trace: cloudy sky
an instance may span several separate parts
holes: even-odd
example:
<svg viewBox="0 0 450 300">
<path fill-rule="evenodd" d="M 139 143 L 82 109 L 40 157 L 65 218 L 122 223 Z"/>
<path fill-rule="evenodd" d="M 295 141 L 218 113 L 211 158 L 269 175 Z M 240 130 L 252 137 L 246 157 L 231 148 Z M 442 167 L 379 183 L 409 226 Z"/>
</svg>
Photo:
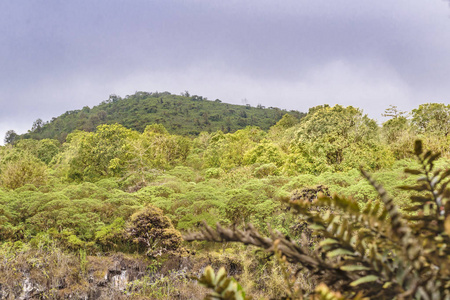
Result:
<svg viewBox="0 0 450 300">
<path fill-rule="evenodd" d="M 247 103 L 307 111 L 309 107 L 326 103 L 358 106 L 371 116 L 381 121 L 380 115 L 391 103 L 408 112 L 422 103 L 433 102 L 450 103 L 450 9 L 448 0 L 425 0 L 365 1 L 357 0 L 240 0 L 158 0 L 1 0 L 0 5 L 0 139 L 9 128 L 19 133 L 26 132 L 37 118 L 48 120 L 69 110 L 96 105 L 113 94 L 124 96 L 139 91 L 167 91 L 178 94 L 184 91 L 235 104 Z"/>
</svg>

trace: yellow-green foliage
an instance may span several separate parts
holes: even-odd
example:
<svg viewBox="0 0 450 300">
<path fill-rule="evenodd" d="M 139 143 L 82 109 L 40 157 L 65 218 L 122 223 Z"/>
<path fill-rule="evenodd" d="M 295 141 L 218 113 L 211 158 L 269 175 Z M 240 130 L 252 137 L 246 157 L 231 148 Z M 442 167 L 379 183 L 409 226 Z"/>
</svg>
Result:
<svg viewBox="0 0 450 300">
<path fill-rule="evenodd" d="M 106 248 L 114 249 L 118 247 L 118 244 L 121 244 L 125 238 L 124 239 L 124 234 L 125 222 L 123 218 L 120 217 L 115 219 L 112 223 L 106 226 L 101 227 L 95 234 L 95 240 L 100 244 Z"/>
<path fill-rule="evenodd" d="M 244 164 L 244 157 L 245 153 L 254 147 L 258 143 L 262 141 L 266 134 L 266 133 L 258 128 L 252 127 L 248 127 L 245 129 L 239 130 L 231 134 L 225 134 L 220 131 L 210 136 L 206 150 L 203 156 L 205 164 L 205 167 L 220 167 L 227 170 Z"/>
<path fill-rule="evenodd" d="M 77 139 L 78 147 L 74 156 L 69 162 L 70 166 L 68 174 L 68 178 L 72 180 L 84 180 L 91 181 L 106 176 L 112 176 L 121 174 L 125 171 L 125 166 L 130 156 L 128 149 L 128 141 L 134 140 L 138 137 L 138 133 L 134 131 L 127 129 L 121 125 L 116 124 L 112 125 L 102 125 L 97 128 L 97 132 L 83 135 L 81 139 Z"/>
<path fill-rule="evenodd" d="M 279 232 L 271 231 L 269 237 L 264 237 L 254 227 L 249 226 L 246 231 L 224 228 L 218 225 L 216 230 L 207 226 L 203 231 L 186 235 L 185 240 L 202 240 L 220 242 L 232 241 L 257 246 L 275 254 L 283 259 L 307 268 L 311 277 L 325 284 L 321 286 L 311 295 L 311 299 L 359 299 L 363 297 L 382 299 L 450 299 L 450 187 L 450 170 L 436 169 L 435 163 L 440 154 L 422 150 L 422 141 L 416 141 L 414 152 L 420 167 L 404 169 L 406 173 L 418 176 L 416 184 L 402 186 L 401 189 L 414 192 L 403 209 L 412 214 L 403 214 L 381 185 L 375 182 L 365 170 L 360 171 L 377 192 L 380 200 L 370 201 L 361 207 L 354 199 L 334 195 L 333 197 L 323 194 L 315 200 L 296 192 L 288 203 L 295 213 L 302 215 L 312 235 L 321 240 L 314 252 L 305 246 L 310 242 L 304 238 L 303 247 Z M 288 298 L 292 299 L 292 290 L 288 284 Z M 307 295 L 299 295 L 293 298 L 303 299 Z M 210 285 L 211 289 L 218 285 Z"/>
<path fill-rule="evenodd" d="M 274 164 L 278 167 L 282 166 L 285 160 L 285 156 L 283 152 L 276 146 L 268 140 L 263 140 L 253 148 L 245 153 L 244 158 L 244 162 L 246 165 L 261 164 Z"/>
<path fill-rule="evenodd" d="M 139 132 L 117 124 L 94 126 L 95 122 L 84 123 L 92 132 L 72 132 L 61 146 L 56 140 L 17 140 L 11 144 L 0 148 L 0 242 L 30 241 L 44 233 L 57 239 L 60 246 L 71 251 L 85 251 L 89 254 L 105 251 L 144 252 L 159 253 L 146 245 L 144 241 L 133 243 L 126 230 L 133 226 L 131 216 L 150 204 L 159 209 L 172 226 L 164 237 L 170 243 L 177 243 L 179 236 L 177 230 L 183 231 L 201 226 L 203 219 L 209 225 L 233 226 L 237 229 L 243 229 L 250 223 L 263 234 L 271 234 L 267 226 L 298 241 L 303 233 L 310 234 L 304 217 L 291 214 L 293 210 L 284 202 L 295 191 L 317 190 L 320 185 L 331 194 L 338 193 L 345 199 L 352 198 L 360 210 L 369 207 L 368 202 L 380 196 L 358 170 L 361 165 L 392 195 L 392 201 L 405 216 L 416 217 L 415 211 L 407 211 L 415 191 L 395 189 L 395 185 L 411 185 L 414 180 L 401 173 L 404 168 L 414 169 L 421 165 L 411 160 L 414 155 L 410 150 L 417 135 L 423 139 L 425 147 L 443 152 L 443 158 L 435 161 L 435 165 L 446 166 L 449 162 L 450 138 L 447 121 L 448 106 L 439 104 L 421 105 L 408 119 L 397 113 L 380 128 L 357 108 L 320 106 L 311 109 L 307 117 L 300 120 L 290 114 L 285 116 L 268 132 L 255 127 L 249 127 L 233 132 L 211 130 L 205 122 L 213 122 L 219 116 L 203 114 L 199 121 L 207 132 L 191 137 L 170 134 L 174 128 L 167 117 L 164 125 L 139 123 Z M 98 111 L 94 116 L 109 122 L 108 115 Z M 250 113 L 245 119 L 243 112 L 241 118 L 251 124 Z M 87 108 L 79 113 L 88 115 Z M 311 243 L 319 238 L 312 236 Z M 66 116 L 73 118 L 76 113 Z M 322 208 L 333 206 L 329 203 Z"/>
<path fill-rule="evenodd" d="M 26 153 L 20 153 L 19 155 L 4 159 L 0 164 L 0 185 L 9 189 L 16 189 L 27 184 L 31 184 L 38 186 L 45 184 L 47 177 L 47 168 L 45 164 L 34 157 Z"/>
<path fill-rule="evenodd" d="M 251 299 L 246 297 L 244 292 L 239 284 L 232 277 L 228 277 L 226 272 L 224 268 L 222 268 L 215 274 L 214 270 L 209 266 L 208 266 L 199 280 L 198 280 L 200 284 L 213 290 L 213 292 L 204 299 L 211 300 L 217 299 L 230 300 L 240 300 Z"/>
<path fill-rule="evenodd" d="M 39 141 L 35 140 L 27 139 L 29 140 L 19 140 L 15 145 L 15 149 L 20 149 L 26 151 L 30 153 L 43 162 L 48 165 L 52 160 L 59 152 L 60 148 L 60 144 L 58 140 L 44 139 Z"/>
<path fill-rule="evenodd" d="M 332 107 L 325 105 L 311 108 L 307 116 L 301 120 L 300 124 L 296 126 L 296 137 L 291 142 L 289 154 L 285 168 L 287 172 L 295 172 L 295 170 L 316 174 L 328 171 L 346 171 L 362 165 L 371 170 L 375 170 L 388 166 L 393 163 L 393 156 L 386 146 L 380 143 L 378 126 L 375 121 L 362 114 L 361 110 L 351 107 L 343 107 L 339 105 Z"/>
</svg>

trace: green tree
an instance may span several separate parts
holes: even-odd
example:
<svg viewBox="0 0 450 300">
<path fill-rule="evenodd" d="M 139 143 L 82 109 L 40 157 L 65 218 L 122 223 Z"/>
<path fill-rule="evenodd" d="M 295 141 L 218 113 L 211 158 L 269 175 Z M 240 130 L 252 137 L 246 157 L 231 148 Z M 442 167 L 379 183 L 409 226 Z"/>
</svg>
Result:
<svg viewBox="0 0 450 300">
<path fill-rule="evenodd" d="M 230 198 L 227 203 L 225 207 L 225 214 L 228 220 L 229 220 L 234 224 L 245 227 L 245 225 L 249 220 L 251 216 L 255 213 L 255 209 L 256 201 L 255 197 L 249 191 L 239 189 L 230 191 Z"/>
<path fill-rule="evenodd" d="M 412 117 L 411 121 L 413 125 L 419 133 L 426 133 L 438 135 L 447 137 L 450 132 L 450 105 L 446 105 L 441 103 L 427 103 L 419 106 L 419 108 L 412 110 Z"/>
<path fill-rule="evenodd" d="M 413 109 L 411 115 L 412 115 L 411 122 L 413 129 L 424 142 L 427 147 L 433 150 L 449 155 L 450 151 L 450 105 L 446 105 L 441 103 L 428 103 L 420 105 L 418 109 Z"/>
<path fill-rule="evenodd" d="M 377 169 L 390 164 L 394 161 L 392 155 L 380 142 L 379 137 L 378 127 L 375 121 L 364 115 L 361 110 L 351 106 L 345 107 L 338 105 L 332 107 L 325 105 L 311 108 L 307 116 L 303 118 L 297 128 L 296 134 L 297 136 L 292 142 L 289 150 L 291 155 L 288 159 L 288 164 L 287 168 L 290 169 L 294 166 L 301 167 L 305 162 L 313 168 L 309 171 L 314 173 L 330 168 L 335 171 L 343 171 L 357 167 L 362 164 L 366 165 L 371 169 Z M 313 166 L 319 162 L 319 167 Z M 359 149 L 365 150 L 354 152 Z"/>
<path fill-rule="evenodd" d="M 74 142 L 78 145 L 76 153 L 70 162 L 69 178 L 73 180 L 86 180 L 91 181 L 96 180 L 104 176 L 115 176 L 122 175 L 126 169 L 127 162 L 130 158 L 129 149 L 128 145 L 130 140 L 138 138 L 139 134 L 118 124 L 111 125 L 100 125 L 95 133 L 85 134 L 78 136 L 81 137 Z"/>
<path fill-rule="evenodd" d="M 42 128 L 44 124 L 43 120 L 39 118 L 35 120 L 32 126 L 31 131 L 39 132 Z"/>
<path fill-rule="evenodd" d="M 15 146 L 17 148 L 28 152 L 43 162 L 48 165 L 51 161 L 59 152 L 60 144 L 57 140 L 46 139 L 38 140 L 24 139 L 18 141 Z"/>
<path fill-rule="evenodd" d="M 38 186 L 45 184 L 47 177 L 47 168 L 44 163 L 41 162 L 35 158 L 30 155 L 23 154 L 23 156 L 17 157 L 5 162 L 1 166 L 0 181 L 2 186 L 9 189 L 16 189 L 26 184 L 32 184 Z"/>
<path fill-rule="evenodd" d="M 244 156 L 246 152 L 252 148 L 259 142 L 263 140 L 266 135 L 266 133 L 258 128 L 254 127 L 246 127 L 245 129 L 239 130 L 234 133 L 223 134 L 223 132 L 219 131 L 212 135 L 210 137 L 207 148 L 204 154 L 204 159 L 205 167 L 219 167 L 227 170 L 244 164 Z"/>
<path fill-rule="evenodd" d="M 391 106 L 384 111 L 386 112 L 381 115 L 384 117 L 390 117 L 395 119 L 396 118 L 402 117 L 407 113 L 403 111 L 401 111 L 394 105 L 389 105 Z"/>
<path fill-rule="evenodd" d="M 405 117 L 401 116 L 399 117 L 393 118 L 383 123 L 382 129 L 383 135 L 387 143 L 389 144 L 397 142 L 403 135 L 409 131 L 410 127 L 408 120 Z"/>
<path fill-rule="evenodd" d="M 272 128 L 278 128 L 287 129 L 299 123 L 299 119 L 294 116 L 290 114 L 285 114 Z"/>
<path fill-rule="evenodd" d="M 130 157 L 130 166 L 131 170 L 140 172 L 153 168 L 164 169 L 172 167 L 178 164 L 184 163 L 189 154 L 191 146 L 190 138 L 174 135 L 170 135 L 164 126 L 160 124 L 153 124 L 147 126 L 145 130 L 138 139 L 132 140 L 128 145 Z"/>
<path fill-rule="evenodd" d="M 5 144 L 9 144 L 14 145 L 15 141 L 16 140 L 18 136 L 16 132 L 13 130 L 8 130 L 5 135 L 4 142 Z"/>
<path fill-rule="evenodd" d="M 259 164 L 268 164 L 272 163 L 279 167 L 283 165 L 284 161 L 284 153 L 276 146 L 268 140 L 264 140 L 259 143 L 252 149 L 248 151 L 244 154 L 244 163 L 248 165 Z"/>
<path fill-rule="evenodd" d="M 102 227 L 95 234 L 95 240 L 100 244 L 108 249 L 116 249 L 119 245 L 123 243 L 125 239 L 124 237 L 125 231 L 124 232 L 125 226 L 125 222 L 123 218 L 120 217 L 116 219 L 110 224 Z"/>
<path fill-rule="evenodd" d="M 395 158 L 400 159 L 412 156 L 411 155 L 410 150 L 414 142 L 415 135 L 411 127 L 410 121 L 406 117 L 402 116 L 397 116 L 383 123 L 382 128 L 382 136 L 384 141 L 388 146 L 394 154 Z"/>
</svg>

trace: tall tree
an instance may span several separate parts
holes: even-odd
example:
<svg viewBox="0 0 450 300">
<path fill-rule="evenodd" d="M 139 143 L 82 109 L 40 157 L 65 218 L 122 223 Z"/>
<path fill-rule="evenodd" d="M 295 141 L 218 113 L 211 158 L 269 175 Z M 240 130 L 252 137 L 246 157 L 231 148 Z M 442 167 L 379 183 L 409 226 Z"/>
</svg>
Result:
<svg viewBox="0 0 450 300">
<path fill-rule="evenodd" d="M 442 103 L 427 103 L 419 106 L 419 108 L 412 110 L 412 123 L 416 128 L 419 133 L 426 133 L 439 135 L 448 136 L 450 132 L 450 105 L 446 105 Z"/>
<path fill-rule="evenodd" d="M 17 133 L 13 130 L 8 130 L 5 135 L 4 142 L 5 144 L 9 144 L 14 145 L 14 143 L 17 137 L 18 137 Z"/>
</svg>

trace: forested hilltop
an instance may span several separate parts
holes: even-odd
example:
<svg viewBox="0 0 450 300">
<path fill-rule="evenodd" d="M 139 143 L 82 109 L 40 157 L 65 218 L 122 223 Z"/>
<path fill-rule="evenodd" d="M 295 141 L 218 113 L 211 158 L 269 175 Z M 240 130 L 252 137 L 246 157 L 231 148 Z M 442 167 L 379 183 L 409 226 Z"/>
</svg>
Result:
<svg viewBox="0 0 450 300">
<path fill-rule="evenodd" d="M 166 92 L 158 93 L 136 92 L 136 94 L 122 98 L 112 94 L 109 99 L 92 108 L 86 107 L 80 110 L 68 111 L 62 115 L 44 123 L 40 118 L 34 122 L 32 129 L 19 138 L 43 139 L 48 138 L 64 141 L 67 135 L 75 130 L 94 131 L 98 125 L 119 123 L 127 128 L 142 132 L 147 125 L 155 123 L 162 124 L 172 134 L 196 136 L 204 131 L 209 132 L 220 130 L 225 133 L 232 132 L 250 126 L 256 126 L 266 131 L 277 122 L 284 114 L 288 113 L 299 119 L 305 114 L 295 111 L 288 111 L 276 108 L 266 108 L 261 105 L 254 107 L 248 105 L 235 105 L 223 103 L 218 99 L 211 101 L 204 97 L 190 94 L 186 92 L 179 96 Z"/>
<path fill-rule="evenodd" d="M 387 121 L 380 126 L 357 108 L 325 105 L 314 107 L 304 116 L 275 109 L 249 108 L 179 96 L 144 94 L 140 100 L 139 93 L 126 99 L 111 100 L 89 110 L 68 114 L 36 128 L 21 139 L 9 140 L 9 144 L 0 147 L 0 285 L 0 298 L 15 297 L 62 299 L 202 299 L 208 292 L 191 279 L 191 275 L 200 276 L 206 266 L 225 267 L 229 274 L 237 278 L 245 290 L 257 298 L 279 298 L 293 287 L 300 288 L 306 294 L 314 292 L 322 281 L 307 269 L 299 272 L 280 257 L 268 257 L 278 246 L 267 247 L 268 253 L 234 243 L 214 244 L 206 241 L 184 242 L 181 236 L 192 230 L 200 231 L 204 220 L 208 226 L 220 226 L 268 235 L 278 231 L 282 237 L 308 252 L 327 245 L 332 253 L 322 256 L 333 262 L 349 262 L 355 236 L 345 230 L 361 219 L 358 214 L 366 214 L 370 220 L 353 230 L 369 230 L 375 244 L 368 253 L 382 253 L 385 257 L 375 255 L 373 264 L 337 267 L 334 274 L 349 274 L 343 282 L 339 277 L 325 278 L 329 287 L 339 291 L 333 283 L 345 283 L 353 287 L 364 283 L 393 292 L 408 275 L 397 264 L 384 274 L 384 265 L 393 262 L 389 249 L 377 240 L 395 244 L 387 229 L 378 235 L 377 230 L 392 223 L 403 229 L 407 221 L 398 221 L 397 215 L 377 212 L 386 206 L 369 202 L 381 199 L 380 194 L 360 172 L 360 166 L 387 190 L 392 199 L 389 205 L 399 207 L 397 212 L 411 217 L 411 225 L 419 226 L 418 218 L 433 212 L 432 198 L 426 198 L 427 206 L 417 205 L 425 185 L 401 190 L 396 187 L 412 185 L 421 173 L 415 169 L 430 162 L 436 167 L 448 168 L 450 161 L 450 105 L 434 103 L 424 104 L 408 113 L 400 112 L 394 106 L 386 110 Z M 201 127 L 188 128 L 178 134 L 173 132 L 187 115 L 180 111 L 159 124 L 132 123 L 137 119 L 125 107 L 144 107 L 153 101 L 159 105 L 167 104 L 174 114 L 177 101 L 204 107 L 221 105 L 223 115 L 216 125 L 210 118 L 220 112 L 208 110 L 208 117 L 198 120 L 204 127 L 199 134 L 189 134 Z M 426 177 L 430 185 L 443 190 L 435 193 L 439 220 L 426 225 L 450 228 L 450 208 L 447 173 L 440 178 Z M 124 124 L 103 124 L 85 131 L 75 130 L 64 137 L 56 132 L 58 122 L 69 132 L 78 127 L 76 121 L 82 113 L 85 124 L 103 110 L 107 116 L 123 115 Z M 226 109 L 234 111 L 235 120 L 264 117 L 264 128 L 254 126 L 226 128 Z M 329 223 L 316 235 L 310 221 L 318 222 L 315 213 L 324 214 Z M 319 196 L 342 195 L 320 207 L 312 204 Z M 440 238 L 436 257 L 446 254 L 448 234 Z M 306 207 L 307 217 L 293 214 L 301 205 Z M 349 223 L 338 219 L 350 208 Z M 292 286 L 285 274 L 291 271 L 296 274 Z M 194 119 L 200 113 L 192 108 L 188 114 Z M 158 106 L 157 110 L 162 116 L 170 110 Z M 386 278 L 391 273 L 399 278 L 389 283 Z M 439 174 L 427 167 L 425 175 Z M 424 151 L 414 142 L 422 139 Z M 342 238 L 346 243 L 332 249 Z M 367 272 L 362 275 L 353 275 L 349 272 Z M 405 167 L 413 177 L 404 175 Z M 203 239 L 214 240 L 214 235 Z M 247 118 L 239 115 L 245 111 Z M 365 279 L 354 283 L 360 277 Z"/>
</svg>

